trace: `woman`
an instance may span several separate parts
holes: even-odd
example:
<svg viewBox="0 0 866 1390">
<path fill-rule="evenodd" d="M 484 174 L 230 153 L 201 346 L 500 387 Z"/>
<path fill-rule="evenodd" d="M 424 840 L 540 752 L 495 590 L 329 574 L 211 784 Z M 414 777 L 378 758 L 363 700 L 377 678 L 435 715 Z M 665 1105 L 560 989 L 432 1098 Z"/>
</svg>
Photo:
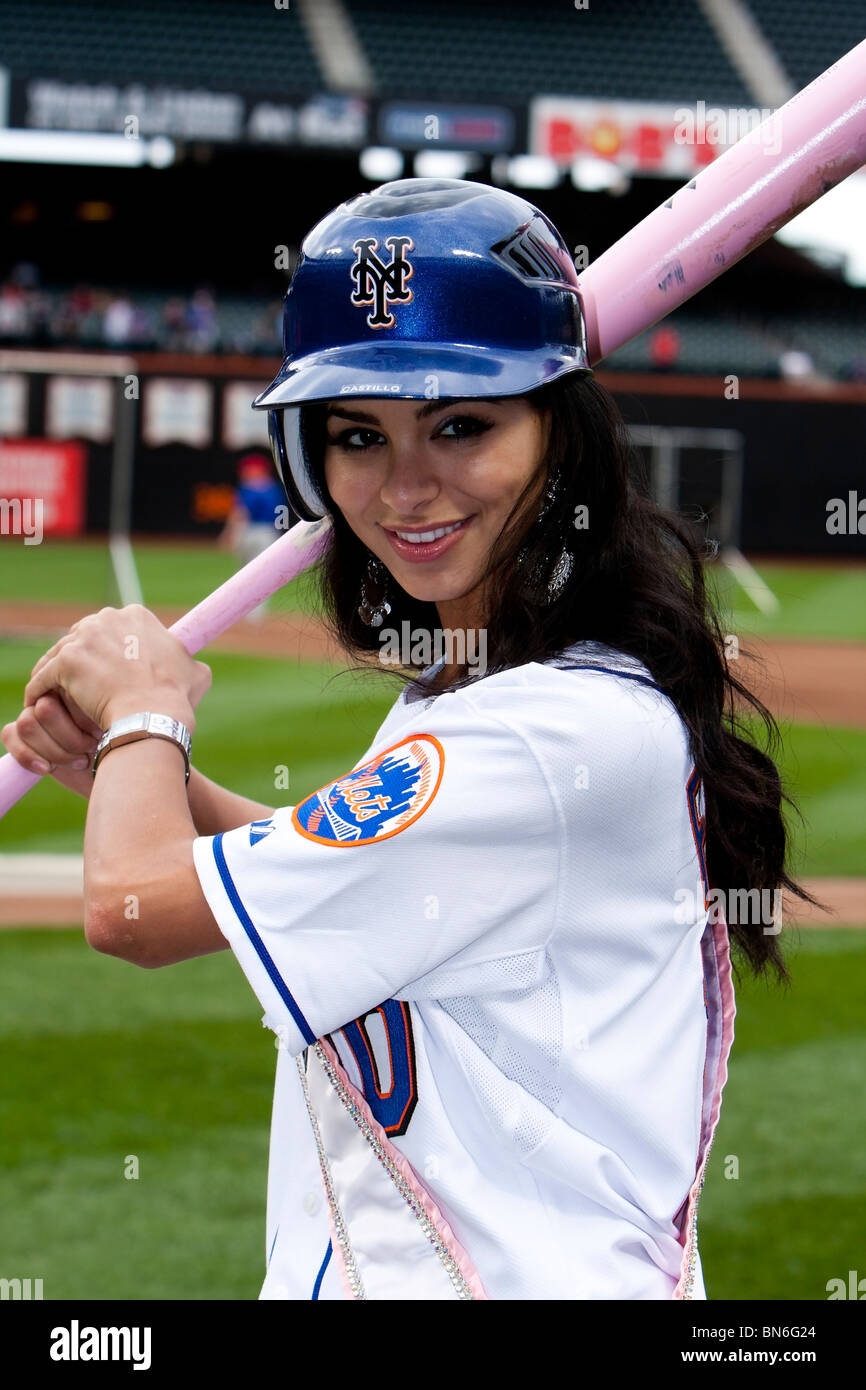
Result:
<svg viewBox="0 0 866 1390">
<path fill-rule="evenodd" d="M 167 721 L 123 750 L 98 753 L 85 835 L 86 935 L 92 946 L 149 967 L 232 946 L 280 1043 L 271 1142 L 265 1298 L 704 1299 L 696 1240 L 696 1205 L 724 1085 L 734 1009 L 724 904 L 731 889 L 788 889 L 779 776 L 771 759 L 735 732 L 734 694 L 773 721 L 728 671 L 692 539 L 630 482 L 624 428 L 611 401 L 589 372 L 575 272 L 561 237 L 538 209 L 511 194 L 463 181 L 401 180 L 351 200 L 309 233 L 286 300 L 286 362 L 257 405 L 269 411 L 275 458 L 292 505 L 304 518 L 331 515 L 335 538 L 320 571 L 331 623 L 351 650 L 381 654 L 408 631 L 415 670 L 357 767 L 293 808 L 251 804 L 193 772 L 184 786 L 177 753 L 211 677 L 145 609 L 104 610 L 79 624 L 34 667 L 23 715 L 2 736 L 19 759 L 46 758 L 64 783 L 85 790 L 67 764 L 116 720 L 155 710 Z M 774 922 L 730 922 L 730 940 L 749 967 L 787 978 Z M 139 661 L 118 659 L 129 636 L 138 638 Z M 128 922 L 122 906 L 134 891 L 140 916 Z"/>
</svg>

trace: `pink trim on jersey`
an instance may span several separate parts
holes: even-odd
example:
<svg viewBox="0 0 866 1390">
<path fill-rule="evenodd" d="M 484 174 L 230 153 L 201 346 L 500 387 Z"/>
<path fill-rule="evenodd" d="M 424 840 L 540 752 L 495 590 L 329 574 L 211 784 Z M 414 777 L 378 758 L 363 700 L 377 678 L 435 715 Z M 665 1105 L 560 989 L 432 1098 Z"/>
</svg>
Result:
<svg viewBox="0 0 866 1390">
<path fill-rule="evenodd" d="M 356 1302 L 356 1297 L 348 1276 L 343 1249 L 339 1241 L 332 1211 L 326 1194 L 326 1200 L 325 1205 L 327 1209 L 331 1240 L 332 1257 L 335 1263 L 344 1298 Z"/>
<path fill-rule="evenodd" d="M 473 1299 L 488 1300 L 479 1275 L 466 1251 L 462 1247 L 430 1194 L 422 1184 L 417 1174 L 400 1150 L 396 1148 L 373 1115 L 361 1091 L 353 1084 L 332 1045 L 324 1038 L 318 1040 L 319 1044 L 361 1113 L 418 1200 L 472 1293 Z M 342 1249 L 335 1236 L 331 1219 L 333 1255 L 336 1261 L 345 1295 L 354 1301 L 354 1296 L 349 1282 Z"/>
<path fill-rule="evenodd" d="M 705 996 L 708 1010 L 706 1055 L 703 1080 L 702 1114 L 696 1176 L 687 1200 L 680 1212 L 682 1219 L 678 1238 L 684 1248 L 679 1278 L 672 1297 L 682 1300 L 688 1275 L 692 1244 L 690 1237 L 702 1186 L 708 1155 L 721 1112 L 721 1098 L 728 1074 L 727 1064 L 734 1036 L 734 1022 L 736 1006 L 731 974 L 730 946 L 726 921 L 718 919 L 706 926 L 701 943 L 704 971 Z"/>
</svg>

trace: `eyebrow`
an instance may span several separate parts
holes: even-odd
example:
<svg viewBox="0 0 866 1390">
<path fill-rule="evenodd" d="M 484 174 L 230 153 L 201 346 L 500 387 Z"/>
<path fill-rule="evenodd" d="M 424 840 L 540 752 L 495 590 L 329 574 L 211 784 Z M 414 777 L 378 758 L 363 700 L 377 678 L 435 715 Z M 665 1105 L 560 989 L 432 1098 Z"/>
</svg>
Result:
<svg viewBox="0 0 866 1390">
<path fill-rule="evenodd" d="M 376 416 L 362 411 L 350 411 L 343 409 L 329 406 L 326 413 L 326 419 L 333 417 L 343 418 L 351 421 L 375 425 L 381 423 Z M 414 418 L 421 419 L 444 408 L 465 403 L 474 404 L 479 403 L 471 398 L 459 399 L 439 399 L 428 402 L 417 411 Z M 501 403 L 494 399 L 484 402 L 488 405 L 496 405 Z"/>
</svg>

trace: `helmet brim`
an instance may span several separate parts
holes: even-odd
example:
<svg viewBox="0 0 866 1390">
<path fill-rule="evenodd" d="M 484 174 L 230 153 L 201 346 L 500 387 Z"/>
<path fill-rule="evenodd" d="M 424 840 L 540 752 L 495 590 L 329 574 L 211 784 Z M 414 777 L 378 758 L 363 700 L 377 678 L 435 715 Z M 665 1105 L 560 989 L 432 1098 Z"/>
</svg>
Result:
<svg viewBox="0 0 866 1390">
<path fill-rule="evenodd" d="M 461 344 L 444 346 L 391 341 L 376 345 L 365 343 L 329 349 L 285 361 L 275 380 L 253 401 L 253 408 L 264 410 L 324 401 L 344 396 L 421 399 L 465 399 L 522 395 L 570 371 L 592 371 L 583 347 L 566 348 L 559 344 L 529 351 Z"/>
</svg>

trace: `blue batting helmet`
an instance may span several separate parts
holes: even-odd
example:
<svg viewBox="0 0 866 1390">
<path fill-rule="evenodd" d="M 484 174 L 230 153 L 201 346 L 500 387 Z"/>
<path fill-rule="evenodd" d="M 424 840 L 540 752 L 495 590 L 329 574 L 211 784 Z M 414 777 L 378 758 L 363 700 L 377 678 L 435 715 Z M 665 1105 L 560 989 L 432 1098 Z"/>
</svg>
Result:
<svg viewBox="0 0 866 1390">
<path fill-rule="evenodd" d="M 316 520 L 328 511 L 311 471 L 301 425 L 301 405 L 341 397 L 468 399 L 523 394 L 570 371 L 590 369 L 575 267 L 564 241 L 548 218 L 529 202 L 510 192 L 470 181 L 414 178 L 390 182 L 353 198 L 328 214 L 305 236 L 284 304 L 284 361 L 275 380 L 252 404 L 267 411 L 275 462 L 293 507 L 303 519 Z"/>
</svg>

